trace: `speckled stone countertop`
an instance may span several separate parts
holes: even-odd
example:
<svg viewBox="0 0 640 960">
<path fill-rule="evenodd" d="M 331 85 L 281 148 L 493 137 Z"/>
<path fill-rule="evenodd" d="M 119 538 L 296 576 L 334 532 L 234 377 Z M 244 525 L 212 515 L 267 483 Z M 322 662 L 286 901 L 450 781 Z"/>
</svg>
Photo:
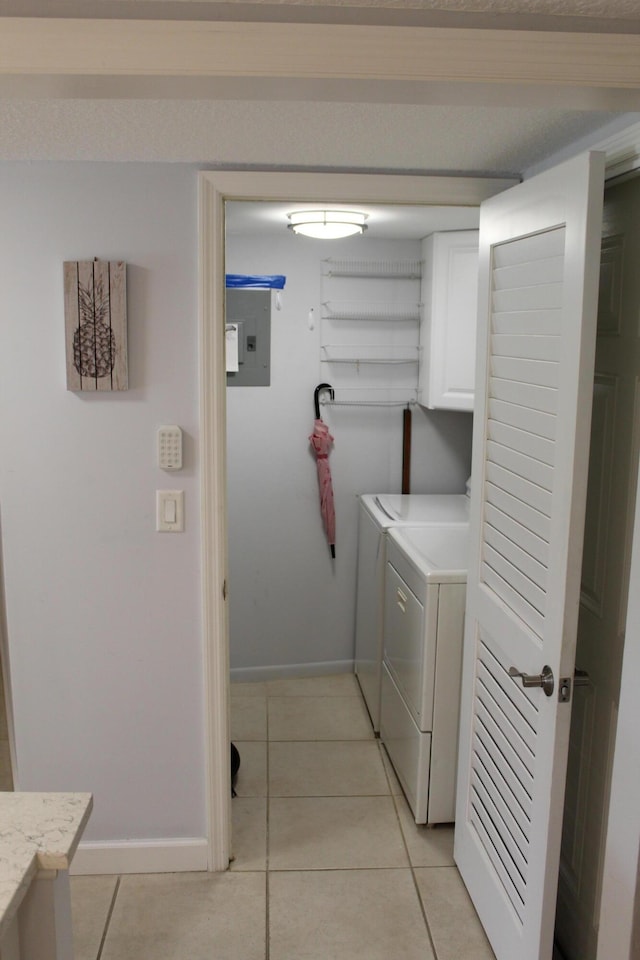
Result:
<svg viewBox="0 0 640 960">
<path fill-rule="evenodd" d="M 92 809 L 92 796 L 87 793 L 60 793 L 2 792 L 0 796 L 0 941 L 18 909 L 31 881 L 38 870 L 64 870 L 68 868 Z"/>
</svg>

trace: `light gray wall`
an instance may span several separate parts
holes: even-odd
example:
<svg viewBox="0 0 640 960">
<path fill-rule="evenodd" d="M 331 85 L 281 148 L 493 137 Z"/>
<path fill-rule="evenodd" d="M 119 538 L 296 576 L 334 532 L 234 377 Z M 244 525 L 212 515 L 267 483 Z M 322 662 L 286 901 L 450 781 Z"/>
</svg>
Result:
<svg viewBox="0 0 640 960">
<path fill-rule="evenodd" d="M 0 164 L 0 289 L 2 293 L 0 331 L 0 514 L 6 593 L 7 628 L 17 747 L 17 786 L 24 790 L 88 790 L 95 794 L 95 807 L 85 839 L 101 841 L 205 836 L 203 660 L 200 600 L 197 361 L 197 170 L 185 164 Z M 280 409 L 238 409 L 243 427 L 232 436 L 255 437 L 230 491 L 232 609 L 250 617 L 241 663 L 285 663 L 350 659 L 355 565 L 355 491 L 397 489 L 400 482 L 400 411 L 329 411 L 326 415 L 337 438 L 333 461 L 338 493 L 339 554 L 334 573 L 320 528 L 314 463 L 307 442 L 313 419 L 312 388 L 320 377 L 317 343 L 305 324 L 310 298 L 319 299 L 317 260 L 290 275 L 282 313 L 274 321 L 274 397 L 281 383 Z M 115 394 L 74 394 L 66 391 L 62 270 L 64 259 L 122 258 L 128 265 L 130 391 Z M 414 491 L 462 490 L 468 469 L 469 416 L 451 414 L 429 415 L 415 409 Z M 165 474 L 155 466 L 155 433 L 162 423 L 179 423 L 185 434 L 185 467 L 180 474 Z M 174 487 L 185 490 L 186 530 L 181 536 L 155 533 L 155 490 Z M 283 621 L 271 624 L 259 607 L 276 582 Z M 258 491 L 238 508 L 233 492 L 259 477 Z M 271 261 L 256 255 L 255 269 L 267 273 L 282 268 L 275 246 Z M 262 463 L 258 441 L 270 419 L 277 426 Z M 238 549 L 251 556 L 252 576 L 236 575 Z M 249 404 L 248 392 L 238 391 L 238 402 Z M 271 637 L 265 660 L 265 624 Z M 255 545 L 243 539 L 261 531 Z M 263 465 L 278 468 L 269 476 Z"/>
<path fill-rule="evenodd" d="M 0 281 L 2 318 L 0 324 L 0 497 L 8 631 L 20 790 L 93 791 L 96 801 L 86 840 L 205 836 L 202 652 L 200 601 L 197 372 L 197 176 L 187 165 L 87 164 L 25 164 L 0 165 Z M 66 391 L 62 270 L 64 259 L 123 258 L 128 264 L 130 390 L 116 394 L 74 394 Z M 185 432 L 185 468 L 178 474 L 165 474 L 155 466 L 155 432 L 161 423 L 178 423 Z M 155 490 L 174 487 L 185 490 L 186 532 L 177 536 L 155 533 Z"/>
<path fill-rule="evenodd" d="M 313 392 L 317 383 L 327 380 L 336 385 L 337 399 L 345 395 L 337 385 L 359 382 L 353 368 L 320 363 L 321 299 L 328 292 L 321 282 L 321 260 L 328 257 L 360 260 L 421 259 L 420 241 L 386 241 L 357 238 L 328 244 L 291 235 L 283 222 L 282 230 L 266 238 L 231 234 L 227 239 L 227 272 L 287 275 L 281 311 L 272 310 L 272 374 L 270 387 L 234 387 L 227 390 L 230 595 L 230 655 L 235 678 L 258 678 L 275 667 L 296 671 L 313 663 L 349 669 L 353 658 L 357 529 L 357 493 L 400 492 L 402 456 L 402 407 L 321 407 L 321 413 L 336 441 L 330 458 L 336 499 L 337 529 L 336 559 L 332 562 L 321 525 L 315 462 L 307 440 L 313 425 Z M 472 415 L 413 408 L 412 493 L 463 492 L 470 469 Z M 353 292 L 343 287 L 341 299 L 372 299 L 371 282 L 353 281 Z M 310 331 L 307 322 L 310 307 L 315 311 L 315 328 Z M 379 330 L 363 335 L 375 341 Z"/>
</svg>

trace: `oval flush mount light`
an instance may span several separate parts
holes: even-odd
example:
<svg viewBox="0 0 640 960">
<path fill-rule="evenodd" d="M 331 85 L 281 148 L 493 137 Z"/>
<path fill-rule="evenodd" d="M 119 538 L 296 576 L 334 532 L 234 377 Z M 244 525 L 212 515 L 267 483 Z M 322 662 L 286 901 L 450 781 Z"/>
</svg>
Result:
<svg viewBox="0 0 640 960">
<path fill-rule="evenodd" d="M 357 234 L 362 234 L 366 229 L 367 214 L 352 211 L 324 209 L 311 210 L 297 211 L 287 214 L 289 221 L 288 228 L 297 234 L 319 239 L 338 239 Z"/>
</svg>

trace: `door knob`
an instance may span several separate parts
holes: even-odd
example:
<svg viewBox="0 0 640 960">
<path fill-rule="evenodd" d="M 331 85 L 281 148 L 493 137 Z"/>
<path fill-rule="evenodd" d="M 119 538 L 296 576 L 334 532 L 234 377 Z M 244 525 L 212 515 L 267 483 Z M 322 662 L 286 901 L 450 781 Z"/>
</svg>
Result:
<svg viewBox="0 0 640 960">
<path fill-rule="evenodd" d="M 550 666 L 545 665 L 540 675 L 531 675 L 518 671 L 516 667 L 510 667 L 508 673 L 513 678 L 521 678 L 523 687 L 527 688 L 540 687 L 542 688 L 546 696 L 551 696 L 554 689 L 554 677 Z"/>
</svg>

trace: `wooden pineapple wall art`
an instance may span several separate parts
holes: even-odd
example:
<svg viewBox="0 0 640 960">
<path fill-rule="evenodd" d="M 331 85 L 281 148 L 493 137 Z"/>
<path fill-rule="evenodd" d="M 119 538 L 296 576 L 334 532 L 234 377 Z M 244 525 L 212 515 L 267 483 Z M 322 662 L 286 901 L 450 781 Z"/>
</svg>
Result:
<svg viewBox="0 0 640 960">
<path fill-rule="evenodd" d="M 104 391 L 127 390 L 128 384 L 126 307 L 126 264 L 122 262 L 96 261 L 64 261 L 64 281 L 67 389 L 74 391 Z"/>
</svg>

